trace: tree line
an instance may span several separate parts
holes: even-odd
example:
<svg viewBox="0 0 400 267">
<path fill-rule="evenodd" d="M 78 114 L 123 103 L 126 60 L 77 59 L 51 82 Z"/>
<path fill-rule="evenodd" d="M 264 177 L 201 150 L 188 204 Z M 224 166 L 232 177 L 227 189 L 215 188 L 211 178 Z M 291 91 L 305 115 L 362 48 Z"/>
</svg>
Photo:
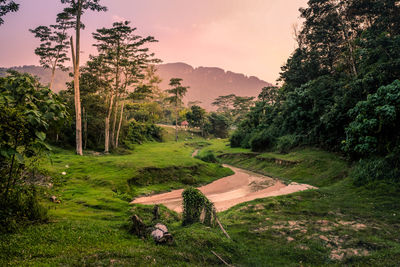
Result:
<svg viewBox="0 0 400 267">
<path fill-rule="evenodd" d="M 297 47 L 282 68 L 280 75 L 281 87 L 269 87 L 263 89 L 251 111 L 241 123 L 230 139 L 232 146 L 248 147 L 255 151 L 275 149 L 285 152 L 298 146 L 314 146 L 343 153 L 351 160 L 359 162 L 357 170 L 365 170 L 359 179 L 372 180 L 388 177 L 398 181 L 399 167 L 398 152 L 400 145 L 398 132 L 400 125 L 398 114 L 399 110 L 400 89 L 399 85 L 400 67 L 400 3 L 394 0 L 309 0 L 306 8 L 300 9 L 300 15 L 304 20 L 303 25 L 295 30 Z"/>
</svg>

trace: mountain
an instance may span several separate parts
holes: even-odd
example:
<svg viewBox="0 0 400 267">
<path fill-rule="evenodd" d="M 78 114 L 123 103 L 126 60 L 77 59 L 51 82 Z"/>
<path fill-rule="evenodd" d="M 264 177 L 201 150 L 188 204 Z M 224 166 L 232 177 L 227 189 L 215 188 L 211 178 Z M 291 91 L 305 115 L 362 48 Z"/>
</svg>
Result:
<svg viewBox="0 0 400 267">
<path fill-rule="evenodd" d="M 183 85 L 190 86 L 184 101 L 201 101 L 200 107 L 201 106 L 209 110 L 213 109 L 211 104 L 218 96 L 231 94 L 235 94 L 241 96 L 258 96 L 262 88 L 266 86 L 271 86 L 271 84 L 252 76 L 249 77 L 242 74 L 236 73 L 213 67 L 200 67 L 196 68 L 184 63 L 170 63 L 166 64 L 162 64 L 158 66 L 158 75 L 162 78 L 161 89 L 167 89 L 170 78 L 183 78 Z"/>
<path fill-rule="evenodd" d="M 32 75 L 37 76 L 40 80 L 42 84 L 49 84 L 50 82 L 51 77 L 51 73 L 50 69 L 44 69 L 43 67 L 31 65 L 23 65 L 25 66 L 13 67 L 9 68 L 10 69 L 15 70 L 22 73 L 28 73 Z M 74 78 L 69 76 L 69 72 L 64 72 L 58 69 L 57 68 L 56 73 L 54 80 L 54 85 L 53 87 L 55 92 L 58 92 L 66 89 L 66 81 L 70 81 Z M 7 68 L 0 68 L 0 76 L 4 76 L 6 72 Z"/>
<path fill-rule="evenodd" d="M 169 63 L 158 65 L 158 74 L 163 80 L 160 86 L 164 90 L 169 88 L 168 85 L 170 78 L 183 78 L 183 85 L 190 87 L 185 98 L 185 102 L 192 101 L 201 101 L 201 106 L 209 110 L 215 109 L 211 104 L 218 96 L 231 94 L 235 94 L 241 96 L 257 96 L 263 87 L 272 85 L 254 76 L 249 77 L 242 74 L 236 73 L 213 67 L 200 67 L 196 68 L 184 63 Z M 35 75 L 40 78 L 41 82 L 46 85 L 50 80 L 50 70 L 35 66 L 23 66 L 21 67 L 12 67 L 12 69 L 22 72 L 26 72 Z M 55 92 L 66 89 L 65 82 L 73 79 L 67 73 L 57 70 L 54 84 Z M 0 68 L 0 75 L 5 72 L 6 68 Z"/>
</svg>

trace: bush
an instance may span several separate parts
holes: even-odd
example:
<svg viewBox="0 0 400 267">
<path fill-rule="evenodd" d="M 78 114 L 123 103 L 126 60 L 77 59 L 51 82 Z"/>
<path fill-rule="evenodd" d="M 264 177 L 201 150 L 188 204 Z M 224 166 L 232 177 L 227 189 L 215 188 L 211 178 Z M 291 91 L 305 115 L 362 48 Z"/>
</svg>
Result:
<svg viewBox="0 0 400 267">
<path fill-rule="evenodd" d="M 58 128 L 67 117 L 68 113 L 58 97 L 47 88 L 41 86 L 38 80 L 27 74 L 21 74 L 11 71 L 7 77 L 0 77 L 0 226 L 2 231 L 12 230 L 28 221 L 39 221 L 45 218 L 46 212 L 37 200 L 34 186 L 27 186 L 29 182 L 27 173 L 33 168 L 37 158 L 51 150 L 46 140 L 48 130 Z"/>
<path fill-rule="evenodd" d="M 21 187 L 10 192 L 8 198 L 0 198 L 0 232 L 11 232 L 16 230 L 21 227 L 28 222 L 43 222 L 47 220 L 47 210 L 40 204 L 35 191 L 34 187 Z"/>
<path fill-rule="evenodd" d="M 128 132 L 124 142 L 127 144 L 142 144 L 143 142 L 150 141 L 154 141 L 161 142 L 162 140 L 162 128 L 155 125 L 156 124 L 148 123 L 140 123 L 136 121 L 130 121 L 128 128 Z"/>
<path fill-rule="evenodd" d="M 230 137 L 230 146 L 233 147 L 241 147 L 242 140 L 245 138 L 245 132 L 238 130 L 236 130 Z"/>
<path fill-rule="evenodd" d="M 274 146 L 275 140 L 274 136 L 267 130 L 262 130 L 260 131 L 255 133 L 251 138 L 249 143 L 250 143 L 251 150 L 257 152 L 263 151 L 267 149 L 271 148 Z"/>
<path fill-rule="evenodd" d="M 281 153 L 287 153 L 292 149 L 298 146 L 299 144 L 299 138 L 295 135 L 286 135 L 278 138 L 276 142 L 276 149 Z"/>
<path fill-rule="evenodd" d="M 205 213 L 204 223 L 208 225 L 212 225 L 212 222 L 214 214 L 214 208 L 213 203 L 209 201 L 207 197 L 197 189 L 191 187 L 183 191 L 182 195 L 183 199 L 183 225 L 187 225 L 195 223 L 200 222 L 200 216 L 204 210 Z"/>
<path fill-rule="evenodd" d="M 385 158 L 379 158 L 361 159 L 356 165 L 353 170 L 351 174 L 354 180 L 354 184 L 358 186 L 366 185 L 372 182 L 379 181 L 385 181 L 391 183 L 400 183 L 400 171 L 398 161 L 392 157 L 387 157 Z"/>
<path fill-rule="evenodd" d="M 194 157 L 201 160 L 205 162 L 212 163 L 216 163 L 220 162 L 218 160 L 212 151 L 207 151 L 205 152 L 200 154 Z"/>
</svg>

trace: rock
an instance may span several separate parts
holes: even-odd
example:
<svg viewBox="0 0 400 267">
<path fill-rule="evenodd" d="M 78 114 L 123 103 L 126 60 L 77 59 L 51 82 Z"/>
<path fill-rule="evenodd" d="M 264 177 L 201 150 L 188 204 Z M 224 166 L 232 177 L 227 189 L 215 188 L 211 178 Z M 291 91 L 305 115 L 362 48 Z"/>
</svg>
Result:
<svg viewBox="0 0 400 267">
<path fill-rule="evenodd" d="M 155 229 L 151 234 L 155 241 L 158 242 L 159 242 L 160 239 L 164 236 L 164 232 L 159 229 Z"/>
<path fill-rule="evenodd" d="M 167 227 L 164 225 L 159 223 L 154 226 L 155 228 L 160 230 L 164 232 L 165 233 L 169 232 L 168 231 Z"/>
<path fill-rule="evenodd" d="M 168 244 L 172 244 L 173 242 L 173 238 L 171 234 L 169 233 L 167 227 L 164 225 L 159 223 L 154 226 L 154 230 L 151 233 L 151 235 L 156 243 L 161 244 L 167 243 Z"/>
</svg>

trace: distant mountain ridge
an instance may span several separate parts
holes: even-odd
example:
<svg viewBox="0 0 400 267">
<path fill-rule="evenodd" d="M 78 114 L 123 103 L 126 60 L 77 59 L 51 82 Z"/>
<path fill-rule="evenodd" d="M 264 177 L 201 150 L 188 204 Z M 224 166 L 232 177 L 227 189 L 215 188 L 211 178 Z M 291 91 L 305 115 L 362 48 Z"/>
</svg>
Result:
<svg viewBox="0 0 400 267">
<path fill-rule="evenodd" d="M 241 96 L 256 96 L 260 93 L 262 88 L 266 86 L 271 86 L 271 84 L 260 79 L 254 76 L 247 76 L 243 74 L 226 71 L 220 68 L 212 67 L 199 67 L 195 68 L 185 63 L 169 63 L 157 65 L 158 73 L 162 80 L 160 87 L 164 90 L 169 89 L 168 85 L 170 78 L 183 78 L 183 85 L 190 87 L 185 98 L 185 102 L 192 101 L 201 101 L 201 106 L 209 110 L 214 109 L 211 104 L 218 96 L 231 94 L 235 94 Z M 35 75 L 40 78 L 41 82 L 46 85 L 50 80 L 50 70 L 37 66 L 22 66 L 10 68 L 20 72 L 26 72 Z M 66 89 L 65 82 L 72 80 L 68 73 L 57 70 L 54 84 L 55 92 Z M 6 68 L 0 68 L 0 75 L 4 75 Z"/>
<path fill-rule="evenodd" d="M 232 94 L 243 96 L 256 96 L 260 93 L 262 88 L 266 86 L 271 86 L 271 84 L 260 79 L 254 76 L 249 77 L 242 74 L 226 71 L 220 68 L 212 67 L 200 67 L 196 68 L 184 63 L 167 63 L 158 66 L 158 74 L 163 80 L 161 84 L 161 89 L 167 89 L 170 78 L 183 78 L 183 85 L 190 86 L 185 99 L 187 101 L 192 101 L 197 100 L 202 102 L 201 106 L 209 110 L 213 108 L 211 104 L 217 96 Z"/>
</svg>

